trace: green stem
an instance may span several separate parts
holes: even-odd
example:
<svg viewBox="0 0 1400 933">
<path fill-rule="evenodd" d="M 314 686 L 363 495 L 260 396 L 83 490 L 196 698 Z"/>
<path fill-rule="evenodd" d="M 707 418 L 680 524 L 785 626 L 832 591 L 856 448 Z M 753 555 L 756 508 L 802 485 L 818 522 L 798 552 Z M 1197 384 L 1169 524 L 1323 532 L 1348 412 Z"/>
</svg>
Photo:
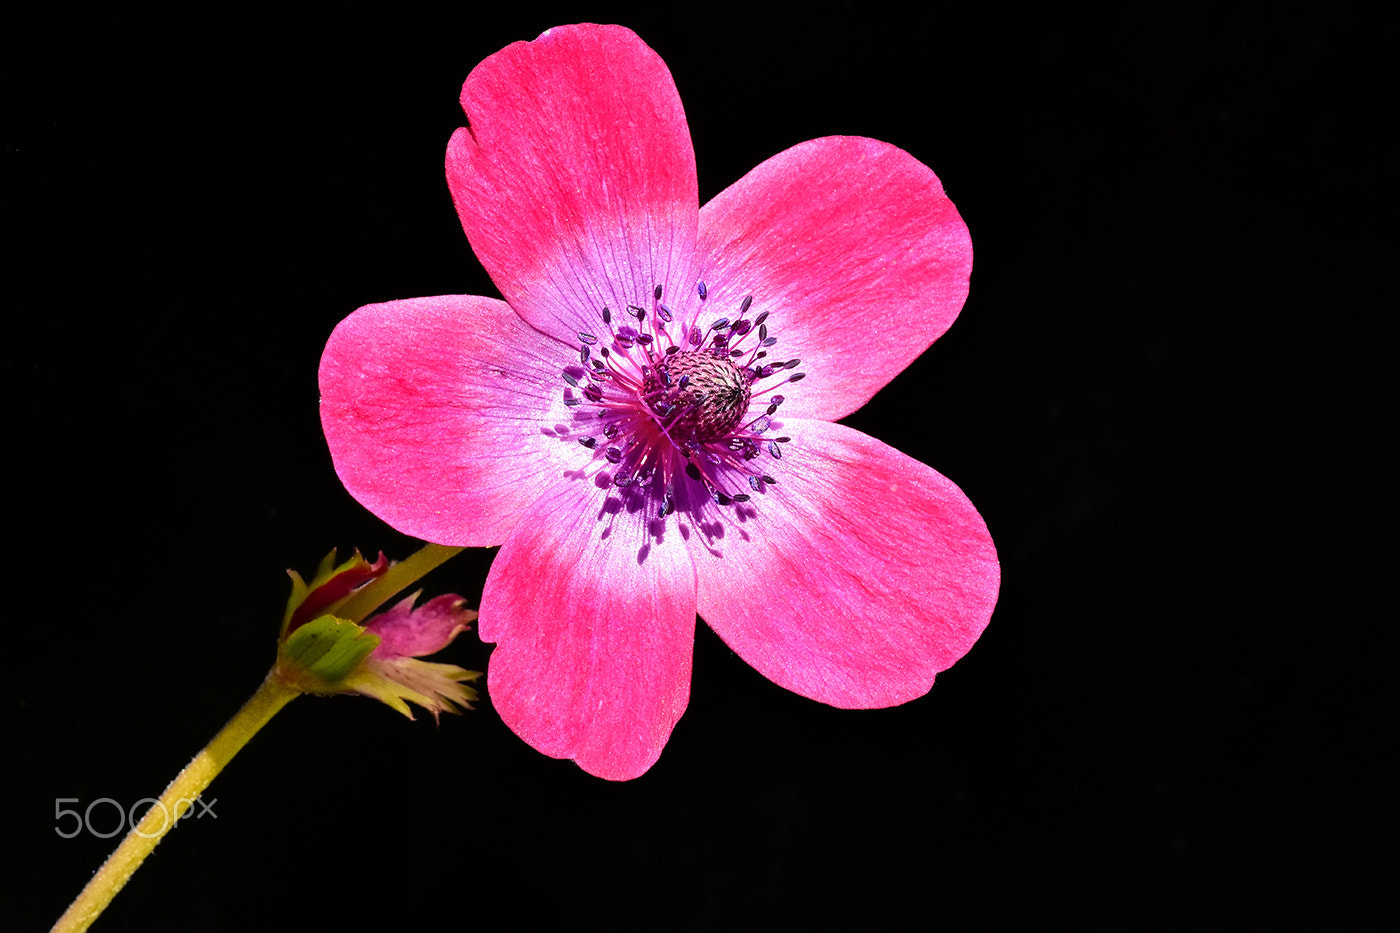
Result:
<svg viewBox="0 0 1400 933">
<path fill-rule="evenodd" d="M 51 933 L 77 933 L 88 929 L 168 831 L 192 808 L 197 797 L 255 734 L 290 701 L 300 694 L 277 678 L 271 671 L 259 689 L 212 740 L 175 778 L 137 826 L 132 829 L 54 926 Z"/>
<path fill-rule="evenodd" d="M 335 609 L 335 616 L 357 623 L 361 622 L 388 600 L 452 557 L 462 552 L 464 548 L 428 544 L 402 561 L 392 564 L 384 574 L 361 587 Z"/>
</svg>

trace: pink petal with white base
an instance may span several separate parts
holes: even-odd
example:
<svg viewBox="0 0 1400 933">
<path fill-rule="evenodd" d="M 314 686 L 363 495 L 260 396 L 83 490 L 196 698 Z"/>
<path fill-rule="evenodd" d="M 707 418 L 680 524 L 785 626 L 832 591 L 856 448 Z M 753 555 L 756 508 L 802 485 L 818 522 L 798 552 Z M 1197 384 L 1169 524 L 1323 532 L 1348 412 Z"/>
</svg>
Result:
<svg viewBox="0 0 1400 933">
<path fill-rule="evenodd" d="M 949 328 L 967 298 L 973 253 L 967 228 L 933 172 L 904 151 L 883 142 L 859 137 L 829 137 L 804 142 L 765 161 L 702 208 L 700 226 L 701 277 L 709 283 L 712 306 L 733 307 L 749 292 L 781 337 L 771 352 L 775 359 L 799 358 L 810 377 L 784 408 L 785 416 L 836 420 L 859 408 Z"/>
<path fill-rule="evenodd" d="M 496 557 L 483 594 L 479 627 L 482 640 L 497 643 L 490 660 L 487 685 L 493 704 L 509 727 L 538 750 L 555 758 L 572 758 L 589 773 L 616 781 L 642 775 L 656 760 L 688 702 L 696 604 L 694 569 L 674 524 L 666 524 L 609 485 L 608 473 L 584 477 L 581 471 L 550 488 L 530 510 Z"/>
<path fill-rule="evenodd" d="M 726 523 L 725 534 L 712 546 L 720 559 L 696 558 L 701 616 L 738 655 L 774 682 L 800 694 L 842 708 L 870 708 L 897 705 L 928 693 L 936 673 L 951 666 L 969 650 L 990 619 L 999 588 L 999 564 L 984 521 L 956 485 L 930 468 L 880 442 L 844 426 L 815 421 L 786 421 L 792 468 L 737 512 L 716 510 Z"/>
<path fill-rule="evenodd" d="M 502 301 L 473 296 L 442 296 L 364 306 L 337 326 L 326 347 L 320 369 L 322 423 L 339 477 L 354 497 L 397 530 L 440 544 L 459 546 L 499 545 L 539 492 L 539 479 L 557 460 L 572 465 L 577 446 L 562 439 L 559 427 L 570 420 L 559 392 L 559 359 L 569 350 L 529 327 Z"/>
<path fill-rule="evenodd" d="M 549 30 L 533 42 L 516 42 L 480 63 L 466 79 L 460 99 L 470 125 L 454 134 L 447 152 L 448 184 L 470 244 L 505 298 L 529 323 L 565 341 L 580 331 L 595 333 L 603 306 L 617 313 L 650 300 L 654 286 L 691 290 L 698 206 L 694 156 L 687 123 L 673 80 L 663 61 L 631 31 L 615 26 L 582 25 Z"/>
</svg>

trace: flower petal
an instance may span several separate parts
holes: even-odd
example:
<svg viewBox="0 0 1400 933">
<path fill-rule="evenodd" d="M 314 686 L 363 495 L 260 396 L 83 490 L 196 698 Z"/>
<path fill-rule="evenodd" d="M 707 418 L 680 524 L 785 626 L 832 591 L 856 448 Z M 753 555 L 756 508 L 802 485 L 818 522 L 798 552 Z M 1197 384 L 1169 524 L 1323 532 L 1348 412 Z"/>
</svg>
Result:
<svg viewBox="0 0 1400 933">
<path fill-rule="evenodd" d="M 580 331 L 596 333 L 604 305 L 621 314 L 628 304 L 651 308 L 653 287 L 694 289 L 693 260 L 698 204 L 694 154 L 684 112 L 671 75 L 662 60 L 631 31 L 617 26 L 581 25 L 552 28 L 533 42 L 517 42 L 488 58 L 469 73 L 460 99 L 470 125 L 452 136 L 446 162 L 449 187 L 471 245 L 507 301 L 532 325 L 569 342 Z"/>
<path fill-rule="evenodd" d="M 968 295 L 972 256 L 968 230 L 933 172 L 904 151 L 883 142 L 859 137 L 829 137 L 804 142 L 765 161 L 702 208 L 700 227 L 701 277 L 710 285 L 710 307 L 730 308 L 752 292 L 754 314 L 769 311 L 768 329 L 780 339 L 771 355 L 776 359 L 800 358 L 808 375 L 801 392 L 791 392 L 783 410 L 786 416 L 835 420 L 859 408 L 949 328 Z"/>
<path fill-rule="evenodd" d="M 321 417 L 338 476 L 356 499 L 397 530 L 443 545 L 486 546 L 501 543 L 526 507 L 538 496 L 540 477 L 556 461 L 573 464 L 577 443 L 567 440 L 570 415 L 564 405 L 560 363 L 570 351 L 529 327 L 501 301 L 474 296 L 441 296 L 365 306 L 339 324 L 326 345 L 320 367 Z"/>
<path fill-rule="evenodd" d="M 695 553 L 701 616 L 737 654 L 775 683 L 808 697 L 842 708 L 873 708 L 901 704 L 929 692 L 936 674 L 964 656 L 986 626 L 996 601 L 1000 573 L 994 546 L 980 514 L 953 483 L 925 465 L 880 442 L 840 424 L 788 420 L 782 430 L 791 437 L 778 481 L 741 508 L 721 511 L 727 526 L 708 554 Z"/>
<path fill-rule="evenodd" d="M 497 643 L 488 665 L 488 693 L 505 723 L 531 746 L 552 757 L 574 759 L 584 770 L 606 779 L 623 780 L 641 775 L 655 762 L 688 702 L 695 619 L 695 580 L 690 558 L 676 528 L 625 502 L 604 473 L 591 478 L 567 478 L 546 492 L 498 553 L 486 583 L 478 622 L 482 640 Z"/>
<path fill-rule="evenodd" d="M 421 590 L 401 600 L 388 610 L 367 620 L 363 627 L 367 632 L 379 636 L 381 642 L 372 654 L 378 658 L 419 657 L 436 653 L 452 642 L 457 635 L 469 628 L 478 613 L 465 607 L 465 599 L 455 594 L 443 594 L 414 609 L 414 605 Z"/>
</svg>

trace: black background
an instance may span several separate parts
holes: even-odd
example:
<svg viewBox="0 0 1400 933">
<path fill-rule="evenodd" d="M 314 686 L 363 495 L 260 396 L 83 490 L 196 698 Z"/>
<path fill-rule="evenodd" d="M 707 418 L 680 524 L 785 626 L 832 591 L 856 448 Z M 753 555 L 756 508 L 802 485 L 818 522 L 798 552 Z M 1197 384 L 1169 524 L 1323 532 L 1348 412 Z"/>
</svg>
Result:
<svg viewBox="0 0 1400 933">
<path fill-rule="evenodd" d="M 95 13 L 17 23 L 3 41 L 7 530 L 4 784 L 10 854 L 0 928 L 45 929 L 116 841 L 56 836 L 55 798 L 132 802 L 158 791 L 255 688 L 271 662 L 289 566 L 308 571 L 331 546 L 406 555 L 415 546 L 357 506 L 336 480 L 318 428 L 316 367 L 335 323 L 366 302 L 445 293 L 495 294 L 458 228 L 441 170 L 462 79 L 485 55 L 565 21 L 621 21 L 669 62 L 690 116 L 704 201 L 770 155 L 813 136 L 858 133 L 894 142 L 935 169 L 972 230 L 976 260 L 971 297 L 954 329 L 848 422 L 927 462 L 960 484 L 985 515 L 1003 558 L 1003 594 L 988 633 L 927 697 L 892 711 L 838 712 L 771 686 L 700 625 L 690 706 L 657 766 L 637 781 L 611 785 L 530 750 L 490 710 L 412 723 L 365 699 L 297 700 L 260 735 L 208 792 L 218 816 L 180 826 L 119 896 L 96 930 L 479 929 L 573 922 L 619 929 L 742 927 L 1165 929 L 1390 928 L 1394 718 L 1389 630 L 1397 438 L 1382 369 L 1395 354 L 1389 191 L 1374 128 L 1393 122 L 1376 25 L 1347 4 L 1184 5 L 1141 2 L 1095 8 L 941 5 L 900 15 L 879 3 L 543 9 L 528 4 L 419 15 L 402 8 L 326 16 Z M 460 556 L 428 581 L 477 601 L 491 554 Z M 852 321 L 852 353 L 912 312 L 872 306 Z M 490 649 L 468 634 L 444 658 L 484 669 Z"/>
</svg>

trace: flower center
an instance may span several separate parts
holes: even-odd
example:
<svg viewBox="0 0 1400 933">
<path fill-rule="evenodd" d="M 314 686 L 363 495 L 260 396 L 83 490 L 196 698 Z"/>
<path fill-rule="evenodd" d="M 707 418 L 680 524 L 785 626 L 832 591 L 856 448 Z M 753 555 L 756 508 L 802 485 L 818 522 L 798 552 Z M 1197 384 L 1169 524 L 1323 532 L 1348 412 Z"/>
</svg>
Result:
<svg viewBox="0 0 1400 933">
<path fill-rule="evenodd" d="M 704 351 L 683 351 L 663 358 L 654 370 L 648 372 L 643 381 L 643 394 L 655 414 L 654 420 L 675 440 L 703 443 L 723 438 L 737 426 L 747 411 L 751 397 L 750 382 L 752 372 L 740 369 L 727 358 Z"/>
<path fill-rule="evenodd" d="M 790 373 L 800 360 L 772 361 L 768 353 L 778 340 L 769 334 L 766 311 L 747 319 L 753 297 L 744 297 L 734 318 L 707 315 L 707 288 L 699 282 L 691 308 L 679 312 L 662 302 L 662 287 L 654 288 L 650 310 L 630 304 L 625 313 L 637 323 L 621 323 L 607 307 L 602 309 L 603 335 L 579 332 L 578 363 L 563 370 L 565 404 L 574 410 L 579 443 L 615 467 L 610 483 L 646 498 L 661 517 L 694 500 L 677 484 L 694 483 L 719 505 L 745 502 L 778 480 L 765 470 L 767 458 L 780 461 L 787 437 L 767 437 L 784 396 L 771 393 L 781 385 L 802 381 L 804 372 Z M 751 411 L 756 400 L 766 407 L 758 414 Z"/>
</svg>

